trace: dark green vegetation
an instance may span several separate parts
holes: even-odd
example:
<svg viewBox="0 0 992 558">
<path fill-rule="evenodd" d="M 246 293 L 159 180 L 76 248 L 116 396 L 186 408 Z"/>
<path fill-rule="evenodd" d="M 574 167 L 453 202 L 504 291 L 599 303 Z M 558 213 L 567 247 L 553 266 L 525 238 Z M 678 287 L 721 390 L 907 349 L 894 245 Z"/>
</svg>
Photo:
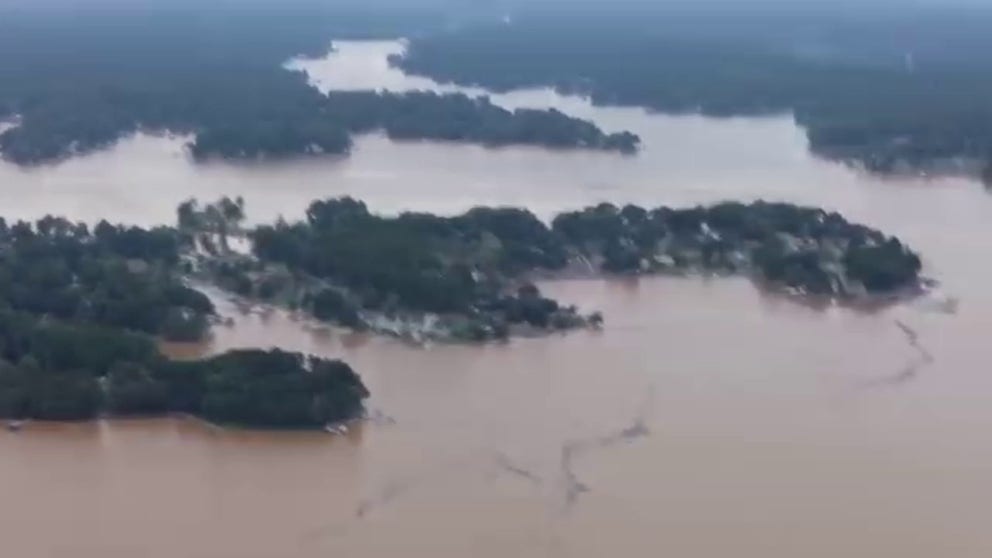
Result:
<svg viewBox="0 0 992 558">
<path fill-rule="evenodd" d="M 422 25 L 427 15 L 413 16 L 405 9 L 389 15 L 368 16 L 358 12 L 293 2 L 265 7 L 235 3 L 188 5 L 153 2 L 132 7 L 118 5 L 112 10 L 57 10 L 41 13 L 0 8 L 0 115 L 20 115 L 20 125 L 0 135 L 0 155 L 19 164 L 40 163 L 106 147 L 125 135 L 138 131 L 190 133 L 195 137 L 190 147 L 194 157 L 253 158 L 349 152 L 352 134 L 383 128 L 394 138 L 470 141 L 491 145 L 522 144 L 634 151 L 637 139 L 630 135 L 608 136 L 591 124 L 550 111 L 505 112 L 484 101 L 453 95 L 392 95 L 364 92 L 325 96 L 308 84 L 306 76 L 280 67 L 287 59 L 300 54 L 323 54 L 331 38 L 376 33 L 398 33 Z"/>
<path fill-rule="evenodd" d="M 967 162 L 965 169 L 975 173 L 992 158 L 992 65 L 984 54 L 992 47 L 992 9 L 917 8 L 901 3 L 899 7 L 859 6 L 778 3 L 764 10 L 724 4 L 716 9 L 660 2 L 569 6 L 569 10 L 518 9 L 511 24 L 464 26 L 453 32 L 417 36 L 406 58 L 393 60 L 406 70 L 464 84 L 479 84 L 496 89 L 552 85 L 564 91 L 588 94 L 598 104 L 636 105 L 671 113 L 700 113 L 716 116 L 794 113 L 798 123 L 806 128 L 813 151 L 880 171 L 957 169 L 955 160 Z"/>
<path fill-rule="evenodd" d="M 279 68 L 289 56 L 321 53 L 331 38 L 415 37 L 410 55 L 398 63 L 408 70 L 462 83 L 479 83 L 495 89 L 540 85 L 589 94 L 596 103 L 638 105 L 669 112 L 699 112 L 715 116 L 791 112 L 805 128 L 814 151 L 883 172 L 909 170 L 964 170 L 992 178 L 992 64 L 984 54 L 992 47 L 992 9 L 945 6 L 917 7 L 914 3 L 776 2 L 608 2 L 419 0 L 406 3 L 290 0 L 286 2 L 147 2 L 112 2 L 113 9 L 37 9 L 0 6 L 0 117 L 21 114 L 22 125 L 0 136 L 1 155 L 20 164 L 47 161 L 105 146 L 136 130 L 194 133 L 191 151 L 198 157 L 248 158 L 348 152 L 352 134 L 380 127 L 396 138 L 449 139 L 495 145 L 517 143 L 632 151 L 637 143 L 633 135 L 607 136 L 590 124 L 550 112 L 511 114 L 480 101 L 451 96 L 391 96 L 368 92 L 326 97 L 307 85 L 305 77 Z M 500 22 L 503 14 L 512 14 L 512 26 Z"/>
<path fill-rule="evenodd" d="M 893 293 L 919 286 L 920 258 L 896 239 L 864 226 L 850 223 L 838 214 L 789 204 L 760 202 L 745 204 L 728 202 L 712 206 L 687 209 L 660 208 L 648 210 L 635 206 L 616 207 L 608 204 L 560 215 L 553 221 L 553 230 L 578 252 L 600 262 L 603 270 L 619 273 L 690 271 L 746 274 L 769 284 L 793 289 L 804 294 L 825 295 L 843 298 Z"/>
<path fill-rule="evenodd" d="M 244 295 L 302 307 L 320 319 L 351 327 L 396 331 L 396 322 L 415 323 L 415 336 L 481 340 L 507 336 L 520 326 L 545 331 L 570 329 L 599 322 L 599 317 L 581 317 L 576 310 L 544 297 L 527 280 L 536 276 L 561 276 L 577 274 L 701 273 L 740 274 L 800 293 L 846 299 L 901 293 L 919 286 L 920 259 L 900 241 L 822 210 L 762 202 L 750 204 L 729 203 L 687 209 L 622 207 L 605 204 L 557 216 L 550 228 L 526 210 L 507 208 L 475 208 L 460 216 L 444 217 L 410 212 L 389 218 L 370 213 L 364 204 L 348 197 L 312 203 L 305 222 L 279 223 L 250 230 L 255 258 L 231 256 L 208 259 L 213 280 Z"/>
<path fill-rule="evenodd" d="M 177 402 L 188 401 L 196 412 L 215 422 L 267 427 L 317 427 L 354 418 L 363 412 L 362 401 L 370 394 L 356 373 L 346 364 L 338 360 L 330 360 L 279 351 L 241 350 L 226 353 L 203 362 L 191 363 L 169 363 L 163 374 L 166 379 L 173 379 L 170 391 Z"/>
<path fill-rule="evenodd" d="M 490 146 L 535 145 L 557 148 L 581 148 L 620 151 L 624 153 L 635 153 L 640 139 L 628 132 L 607 135 L 591 123 L 570 117 L 556 110 L 519 109 L 512 112 L 494 105 L 485 97 L 476 99 L 459 94 L 440 95 L 427 92 L 399 94 L 364 92 L 333 92 L 328 95 L 314 97 L 311 108 L 286 121 L 240 120 L 200 131 L 190 147 L 195 158 L 215 156 L 238 159 L 347 152 L 351 145 L 351 134 L 382 130 L 393 140 L 436 140 L 471 142 Z"/>
<path fill-rule="evenodd" d="M 213 305 L 204 295 L 185 286 L 180 278 L 180 252 L 182 239 L 175 230 L 164 227 L 150 230 L 99 223 L 91 232 L 84 224 L 75 224 L 60 218 L 46 217 L 33 224 L 21 222 L 9 226 L 0 218 L 0 307 L 66 321 L 81 322 L 157 335 L 172 340 L 199 340 L 207 329 L 207 317 L 214 313 Z"/>
<path fill-rule="evenodd" d="M 354 371 L 344 363 L 279 351 L 246 350 L 229 352 L 203 361 L 183 362 L 171 361 L 160 355 L 151 339 L 141 335 L 84 324 L 66 324 L 9 311 L 0 311 L 0 417 L 13 419 L 80 420 L 91 419 L 104 412 L 119 415 L 146 415 L 173 412 L 193 413 L 219 423 L 259 427 L 300 428 L 319 427 L 331 422 L 351 419 L 362 414 L 362 400 L 369 394 Z"/>
<path fill-rule="evenodd" d="M 277 351 L 237 351 L 196 362 L 174 362 L 159 354 L 152 335 L 185 340 L 203 337 L 213 306 L 204 295 L 183 285 L 183 276 L 199 274 L 241 294 L 304 308 L 319 319 L 347 326 L 414 336 L 466 340 L 500 339 L 516 333 L 557 331 L 601 323 L 600 315 L 587 316 L 542 295 L 529 278 L 584 273 L 736 273 L 799 292 L 846 299 L 899 293 L 919 285 L 920 259 L 894 238 L 823 211 L 784 204 L 726 204 L 685 209 L 598 206 L 557 216 L 549 227 L 524 209 L 479 207 L 452 218 L 410 212 L 393 218 L 371 214 L 363 203 L 349 198 L 313 202 L 303 222 L 268 225 L 249 230 L 254 258 L 230 250 L 227 235 L 242 233 L 243 202 L 224 198 L 213 204 L 184 203 L 178 210 L 180 227 L 148 230 L 100 224 L 93 229 L 50 216 L 35 223 L 0 224 L 0 417 L 76 420 L 107 413 L 120 415 L 188 412 L 222 423 L 270 427 L 314 427 L 359 416 L 367 390 L 347 364 Z"/>
<path fill-rule="evenodd" d="M 205 337 L 214 308 L 208 297 L 181 282 L 188 269 L 184 254 L 192 248 L 192 238 L 171 228 L 144 229 L 100 223 L 93 229 L 58 218 L 47 217 L 32 225 L 22 222 L 9 226 L 0 218 L 0 417 L 18 419 L 82 420 L 104 412 L 120 415 L 190 412 L 223 423 L 272 427 L 313 427 L 358 416 L 367 391 L 346 364 L 275 351 L 235 351 L 203 361 L 181 363 L 168 360 L 158 352 L 153 336 L 192 342 Z M 234 201 L 218 205 L 232 221 Z"/>
<path fill-rule="evenodd" d="M 390 328 L 386 323 L 422 321 L 425 314 L 441 315 L 437 323 L 423 322 L 418 325 L 424 334 L 471 339 L 506 337 L 512 328 L 567 329 L 587 323 L 573 307 L 564 307 L 540 295 L 536 288 L 517 279 L 533 269 L 562 269 L 568 257 L 557 237 L 531 213 L 520 209 L 479 208 L 457 217 L 442 217 L 426 214 L 406 214 L 393 218 L 371 214 L 363 203 L 347 198 L 312 203 L 305 222 L 260 227 L 250 232 L 258 262 L 233 266 L 217 265 L 221 282 L 250 295 L 274 298 L 290 288 L 289 303 L 305 307 L 319 318 L 353 327 Z"/>
</svg>

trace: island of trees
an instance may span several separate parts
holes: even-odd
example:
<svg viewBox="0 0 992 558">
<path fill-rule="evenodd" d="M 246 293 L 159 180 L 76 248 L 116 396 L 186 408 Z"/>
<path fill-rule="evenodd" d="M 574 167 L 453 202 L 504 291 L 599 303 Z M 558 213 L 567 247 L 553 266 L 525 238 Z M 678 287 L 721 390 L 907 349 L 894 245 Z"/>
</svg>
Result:
<svg viewBox="0 0 992 558">
<path fill-rule="evenodd" d="M 96 10 L 71 15 L 0 9 L 0 121 L 17 116 L 18 125 L 0 133 L 0 157 L 25 166 L 52 161 L 106 147 L 126 135 L 141 131 L 154 133 L 169 132 L 191 135 L 190 150 L 195 158 L 253 159 L 348 153 L 354 134 L 381 130 L 394 139 L 463 141 L 491 146 L 522 145 L 603 150 L 631 153 L 637 150 L 638 138 L 630 133 L 606 134 L 592 123 L 551 110 L 503 110 L 483 98 L 425 93 L 393 94 L 372 91 L 324 94 L 309 84 L 307 75 L 281 67 L 292 56 L 324 53 L 333 37 L 348 36 L 363 29 L 396 28 L 401 16 L 380 17 L 382 26 L 354 15 L 346 17 L 302 13 L 274 4 L 272 13 L 261 7 L 190 6 L 163 2 L 161 6 L 120 6 L 108 15 Z"/>
<path fill-rule="evenodd" d="M 343 154 L 350 150 L 353 134 L 382 131 L 393 140 L 429 140 L 467 142 L 494 147 L 513 145 L 534 145 L 553 148 L 589 149 L 635 153 L 640 139 L 630 132 L 607 134 L 590 122 L 570 117 L 556 110 L 518 109 L 512 112 L 492 104 L 487 97 L 473 98 L 460 94 L 439 95 L 428 91 L 394 94 L 386 92 L 334 92 L 314 100 L 309 112 L 301 104 L 295 107 L 300 113 L 278 120 L 237 119 L 203 129 L 197 133 L 189 148 L 195 158 L 252 159 L 300 155 Z"/>
<path fill-rule="evenodd" d="M 349 327 L 438 339 L 483 340 L 525 333 L 562 330 L 600 324 L 602 316 L 580 314 L 576 308 L 542 296 L 531 281 L 536 277 L 615 274 L 690 273 L 746 275 L 761 283 L 801 295 L 851 301 L 909 293 L 920 287 L 920 258 L 897 239 L 862 225 L 850 223 L 838 214 L 781 203 L 729 203 L 683 209 L 601 205 L 558 215 L 549 226 L 524 209 L 479 207 L 453 217 L 408 212 L 394 217 L 372 214 L 363 203 L 347 197 L 313 202 L 304 221 L 260 226 L 247 232 L 252 242 L 252 256 L 214 250 L 196 265 L 208 279 L 239 294 L 306 310 L 319 319 Z M 185 205 L 183 222 L 195 224 L 204 220 L 188 217 L 193 205 Z M 217 226 L 198 229 L 216 233 Z"/>
<path fill-rule="evenodd" d="M 372 214 L 363 203 L 349 198 L 313 202 L 304 222 L 266 225 L 247 231 L 253 244 L 251 257 L 224 250 L 219 231 L 232 229 L 230 224 L 216 226 L 214 203 L 202 207 L 191 201 L 180 207 L 180 226 L 207 247 L 196 264 L 200 277 L 241 295 L 306 310 L 317 318 L 349 327 L 397 334 L 405 337 L 480 340 L 545 331 L 570 329 L 599 321 L 598 316 L 581 316 L 577 310 L 542 296 L 537 288 L 522 278 L 524 273 L 537 268 L 560 269 L 567 262 L 564 247 L 548 228 L 525 209 L 477 208 L 458 218 L 413 213 L 390 218 Z"/>
<path fill-rule="evenodd" d="M 801 294 L 848 300 L 914 291 L 920 286 L 921 259 L 898 239 L 865 226 L 848 222 L 840 214 L 783 203 L 759 202 L 748 204 L 726 202 L 707 207 L 676 209 L 662 207 L 650 210 L 630 205 L 620 208 L 607 204 L 556 216 L 552 229 L 561 236 L 575 253 L 588 256 L 606 271 L 615 273 L 694 272 L 747 275 L 763 283 Z"/>
<path fill-rule="evenodd" d="M 47 216 L 33 224 L 0 222 L 0 417 L 10 419 L 84 420 L 101 415 L 142 415 L 178 412 L 194 414 L 218 423 L 256 427 L 311 428 L 359 417 L 367 391 L 354 371 L 342 362 L 277 351 L 249 350 L 229 352 L 203 361 L 173 362 L 158 352 L 156 338 L 190 341 L 205 337 L 215 308 L 206 296 L 184 284 L 190 263 L 184 259 L 192 241 L 172 228 L 143 229 L 99 223 L 92 231 L 85 225 Z"/>
<path fill-rule="evenodd" d="M 479 341 L 601 325 L 600 314 L 583 315 L 574 307 L 543 296 L 532 280 L 576 275 L 675 273 L 737 274 L 799 294 L 849 301 L 910 292 L 921 286 L 919 257 L 897 239 L 822 210 L 779 203 L 729 203 L 682 209 L 600 205 L 558 215 L 548 225 L 524 209 L 480 207 L 452 217 L 418 213 L 384 216 L 371 213 L 364 203 L 347 197 L 313 202 L 304 221 L 243 228 L 244 202 L 225 198 L 212 204 L 184 203 L 178 208 L 178 226 L 146 229 L 100 223 L 93 227 L 50 216 L 33 223 L 0 221 L 0 418 L 74 420 L 103 416 L 190 413 L 218 423 L 256 427 L 309 428 L 360 417 L 368 391 L 353 370 L 343 362 L 272 350 L 240 350 L 189 363 L 167 359 L 157 348 L 158 339 L 197 340 L 207 335 L 216 310 L 209 299 L 188 285 L 189 279 L 206 280 L 243 296 L 306 311 L 318 319 L 347 327 L 421 338 Z M 250 255 L 231 250 L 229 236 L 246 234 L 252 242 Z"/>
</svg>

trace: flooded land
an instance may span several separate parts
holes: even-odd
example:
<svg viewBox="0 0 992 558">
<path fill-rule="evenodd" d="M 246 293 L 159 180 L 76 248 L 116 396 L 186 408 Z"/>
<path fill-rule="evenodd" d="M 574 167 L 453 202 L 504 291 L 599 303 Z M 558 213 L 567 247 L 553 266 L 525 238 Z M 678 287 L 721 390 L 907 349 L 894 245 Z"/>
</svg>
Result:
<svg viewBox="0 0 992 558">
<path fill-rule="evenodd" d="M 480 204 L 525 206 L 542 217 L 597 202 L 684 206 L 730 199 L 782 201 L 820 206 L 900 237 L 922 253 L 926 275 L 940 283 L 927 297 L 875 311 L 810 307 L 759 290 L 742 278 L 671 278 L 560 281 L 541 285 L 550 296 L 606 315 L 605 329 L 485 345 L 412 346 L 396 340 L 329 329 L 272 308 L 239 309 L 221 293 L 210 293 L 232 324 L 217 326 L 208 344 L 165 348 L 175 357 L 190 358 L 242 347 L 279 347 L 346 360 L 371 389 L 370 420 L 341 435 L 223 430 L 187 418 L 107 421 L 85 424 L 29 424 L 22 433 L 0 433 L 0 531 L 7 554 L 25 558 L 237 557 L 242 558 L 353 556 L 599 557 L 611 553 L 697 557 L 742 556 L 832 558 L 839 556 L 986 557 L 992 550 L 988 477 L 992 451 L 985 428 L 992 418 L 986 332 L 992 324 L 992 265 L 985 256 L 992 231 L 992 198 L 980 183 L 958 178 L 882 178 L 813 157 L 791 117 L 717 119 L 652 114 L 639 109 L 596 107 L 581 99 L 538 90 L 491 95 L 505 107 L 555 107 L 612 131 L 628 129 L 640 135 L 644 146 L 638 156 L 395 141 L 363 135 L 348 158 L 264 163 L 193 163 L 179 138 L 136 135 L 107 150 L 48 166 L 23 168 L 0 162 L 5 217 L 36 218 L 49 213 L 90 221 L 102 218 L 142 224 L 173 222 L 176 203 L 190 197 L 244 196 L 250 221 L 299 217 L 311 200 L 347 194 L 362 198 L 375 211 L 421 210 L 449 214 Z M 326 59 L 289 61 L 322 89 L 461 90 L 402 74 L 386 61 L 404 48 L 400 42 L 341 42 Z"/>
</svg>

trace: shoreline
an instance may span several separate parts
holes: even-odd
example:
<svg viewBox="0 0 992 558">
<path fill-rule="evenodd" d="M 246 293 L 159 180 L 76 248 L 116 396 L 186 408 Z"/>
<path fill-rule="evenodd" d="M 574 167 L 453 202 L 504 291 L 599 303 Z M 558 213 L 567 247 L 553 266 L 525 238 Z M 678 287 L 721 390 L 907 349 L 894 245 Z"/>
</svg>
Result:
<svg viewBox="0 0 992 558">
<path fill-rule="evenodd" d="M 157 414 L 114 415 L 104 414 L 88 419 L 76 420 L 16 419 L 2 419 L 3 427 L 8 433 L 14 434 L 28 432 L 32 429 L 32 425 L 45 426 L 69 426 L 96 425 L 102 423 L 144 422 L 148 421 L 171 420 L 194 423 L 210 431 L 217 433 L 253 432 L 294 433 L 325 433 L 335 435 L 345 435 L 354 427 L 366 423 L 377 423 L 390 424 L 396 422 L 385 415 L 376 415 L 366 410 L 359 416 L 334 422 L 318 427 L 290 428 L 258 427 L 216 423 L 193 413 L 181 412 L 168 412 Z"/>
<path fill-rule="evenodd" d="M 399 341 L 413 348 L 423 348 L 432 344 L 460 346 L 480 346 L 509 343 L 516 339 L 540 339 L 569 334 L 578 331 L 596 331 L 608 328 L 609 315 L 603 315 L 595 308 L 579 308 L 580 301 L 558 301 L 564 307 L 576 306 L 580 315 L 600 315 L 602 319 L 597 326 L 587 322 L 579 326 L 562 329 L 517 325 L 511 327 L 508 337 L 479 340 L 465 339 L 450 335 L 437 336 L 440 331 L 430 328 L 428 324 L 445 318 L 433 314 L 410 312 L 390 320 L 396 327 L 392 328 L 371 326 L 365 329 L 357 329 L 318 319 L 310 313 L 275 302 L 239 295 L 216 284 L 197 282 L 192 284 L 216 301 L 219 296 L 241 316 L 266 316 L 274 312 L 283 312 L 288 318 L 300 323 L 307 330 L 323 329 L 339 334 L 365 334 Z M 679 279 L 695 281 L 714 279 L 737 279 L 747 281 L 762 294 L 775 297 L 800 306 L 815 309 L 835 307 L 855 312 L 871 313 L 914 301 L 927 295 L 939 287 L 939 282 L 922 276 L 915 283 L 887 293 L 870 293 L 849 296 L 807 293 L 745 273 L 723 273 L 700 270 L 675 270 L 625 274 L 594 270 L 573 269 L 559 272 L 531 272 L 511 281 L 512 285 L 532 283 L 543 285 L 575 281 L 612 283 L 645 279 Z M 231 327 L 234 316 L 219 313 L 212 327 Z M 210 342 L 209 333 L 207 338 L 193 343 L 169 342 L 165 345 L 179 348 L 201 346 Z"/>
</svg>

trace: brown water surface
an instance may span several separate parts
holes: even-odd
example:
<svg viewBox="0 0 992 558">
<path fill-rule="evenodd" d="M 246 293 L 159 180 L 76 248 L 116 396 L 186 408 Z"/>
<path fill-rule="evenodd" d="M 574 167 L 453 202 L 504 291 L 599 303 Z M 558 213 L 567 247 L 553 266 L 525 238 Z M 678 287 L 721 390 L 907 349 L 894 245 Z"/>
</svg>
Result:
<svg viewBox="0 0 992 558">
<path fill-rule="evenodd" d="M 172 139 L 139 137 L 99 154 L 29 171 L 0 165 L 0 187 L 11 215 L 34 216 L 51 211 L 89 220 L 117 210 L 122 219 L 151 223 L 170 219 L 172 204 L 190 194 L 244 193 L 255 219 L 298 214 L 312 197 L 344 193 L 361 195 L 376 209 L 454 211 L 476 203 L 523 203 L 541 214 L 598 200 L 683 204 L 762 197 L 822 205 L 902 236 L 924 254 L 928 271 L 943 287 L 925 299 L 873 313 L 810 308 L 764 294 L 742 279 L 660 278 L 626 282 L 568 281 L 544 286 L 554 296 L 606 313 L 606 330 L 496 345 L 411 347 L 397 341 L 326 330 L 275 310 L 243 314 L 214 292 L 234 326 L 218 328 L 210 345 L 170 349 L 183 357 L 238 347 L 275 346 L 346 359 L 362 373 L 374 395 L 369 405 L 377 419 L 344 435 L 226 432 L 189 420 L 118 421 L 84 425 L 30 425 L 23 433 L 0 433 L 0 536 L 4 555 L 21 558 L 313 558 L 326 556 L 525 557 L 679 556 L 689 558 L 983 557 L 992 554 L 991 514 L 992 396 L 987 335 L 992 324 L 991 201 L 980 185 L 962 180 L 882 180 L 809 157 L 802 134 L 787 118 L 722 120 L 652 115 L 633 109 L 598 108 L 544 91 L 494 97 L 506 106 L 553 104 L 612 128 L 630 128 L 645 136 L 646 150 L 637 157 L 429 144 L 396 145 L 377 137 L 364 138 L 350 160 L 256 165 L 191 165 Z M 337 88 L 335 67 L 356 86 L 409 87 L 383 60 L 396 43 L 346 43 L 326 61 L 304 62 L 317 83 Z"/>
</svg>

